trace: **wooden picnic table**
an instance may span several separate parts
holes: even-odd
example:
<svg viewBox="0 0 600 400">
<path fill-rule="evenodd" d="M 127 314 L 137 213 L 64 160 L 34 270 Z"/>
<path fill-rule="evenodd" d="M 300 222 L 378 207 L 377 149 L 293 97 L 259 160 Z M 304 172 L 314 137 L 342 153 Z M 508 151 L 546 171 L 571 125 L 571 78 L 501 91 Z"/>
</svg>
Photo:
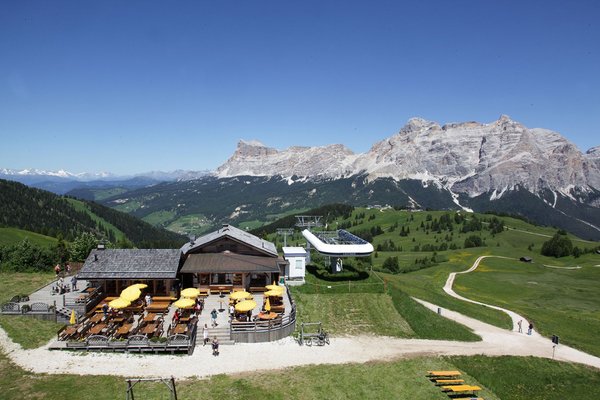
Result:
<svg viewBox="0 0 600 400">
<path fill-rule="evenodd" d="M 152 322 L 157 318 L 158 314 L 156 313 L 149 312 L 144 318 L 143 316 L 143 322 Z"/>
<path fill-rule="evenodd" d="M 104 323 L 99 323 L 95 325 L 89 330 L 90 334 L 95 335 L 100 334 L 102 330 L 106 328 L 108 326 Z"/>
<path fill-rule="evenodd" d="M 94 324 L 100 322 L 104 316 L 103 313 L 98 313 L 90 317 L 89 321 Z"/>
<path fill-rule="evenodd" d="M 149 312 L 166 312 L 170 306 L 170 302 L 154 302 L 145 308 Z"/>
<path fill-rule="evenodd" d="M 261 312 L 257 315 L 260 320 L 271 320 L 277 318 L 279 315 L 277 313 L 273 312 Z"/>
<path fill-rule="evenodd" d="M 158 324 L 156 323 L 149 323 L 149 324 L 142 328 L 141 332 L 144 334 L 151 335 L 155 332 L 158 326 Z"/>
<path fill-rule="evenodd" d="M 126 323 L 117 329 L 116 334 L 118 337 L 123 336 L 129 334 L 130 331 L 133 325 L 132 323 Z"/>
<path fill-rule="evenodd" d="M 65 338 L 65 339 L 70 337 L 76 334 L 78 330 L 79 326 L 75 325 L 70 325 L 72 326 L 67 326 L 61 333 L 61 337 Z"/>
<path fill-rule="evenodd" d="M 466 385 L 450 385 L 446 386 L 442 386 L 442 390 L 451 392 L 455 393 L 462 392 L 475 392 L 480 390 L 482 389 L 478 386 Z"/>
<path fill-rule="evenodd" d="M 177 300 L 177 298 L 169 296 L 152 296 L 151 298 L 153 302 L 169 302 Z"/>
<path fill-rule="evenodd" d="M 436 379 L 434 380 L 437 386 L 438 385 L 449 385 L 464 384 L 464 380 L 462 379 Z"/>
<path fill-rule="evenodd" d="M 462 374 L 458 371 L 454 370 L 431 370 L 433 371 L 428 371 L 428 375 L 432 376 L 441 377 L 446 377 L 459 376 Z"/>
<path fill-rule="evenodd" d="M 119 324 L 125 321 L 127 319 L 123 316 L 114 316 L 116 317 L 111 317 L 109 318 L 110 322 L 114 323 Z"/>
<path fill-rule="evenodd" d="M 185 334 L 187 331 L 187 324 L 178 324 L 172 329 L 171 333 L 174 334 Z"/>
</svg>

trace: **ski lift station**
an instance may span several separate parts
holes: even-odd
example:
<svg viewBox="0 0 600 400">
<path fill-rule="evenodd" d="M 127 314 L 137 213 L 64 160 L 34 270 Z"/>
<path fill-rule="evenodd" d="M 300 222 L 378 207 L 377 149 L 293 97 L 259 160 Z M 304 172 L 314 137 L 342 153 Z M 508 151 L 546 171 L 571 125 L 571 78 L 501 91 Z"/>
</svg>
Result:
<svg viewBox="0 0 600 400">
<path fill-rule="evenodd" d="M 347 257 L 365 257 L 371 255 L 374 250 L 373 245 L 365 240 L 345 230 L 313 232 L 305 228 L 302 233 L 307 242 L 309 248 L 308 255 L 311 246 L 322 255 L 329 256 L 331 260 L 331 264 L 332 272 L 340 272 L 343 268 L 342 258 Z"/>
</svg>

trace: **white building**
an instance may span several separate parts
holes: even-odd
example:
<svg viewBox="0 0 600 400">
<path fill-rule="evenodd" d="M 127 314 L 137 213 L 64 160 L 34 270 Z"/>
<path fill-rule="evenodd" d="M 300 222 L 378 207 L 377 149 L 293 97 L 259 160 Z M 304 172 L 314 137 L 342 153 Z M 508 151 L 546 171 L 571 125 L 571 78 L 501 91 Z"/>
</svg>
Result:
<svg viewBox="0 0 600 400">
<path fill-rule="evenodd" d="M 306 264 L 306 256 L 307 254 L 305 249 L 301 247 L 282 247 L 284 258 L 289 263 L 285 268 L 285 274 L 286 282 L 291 285 L 298 284 L 303 284 L 305 280 Z"/>
</svg>

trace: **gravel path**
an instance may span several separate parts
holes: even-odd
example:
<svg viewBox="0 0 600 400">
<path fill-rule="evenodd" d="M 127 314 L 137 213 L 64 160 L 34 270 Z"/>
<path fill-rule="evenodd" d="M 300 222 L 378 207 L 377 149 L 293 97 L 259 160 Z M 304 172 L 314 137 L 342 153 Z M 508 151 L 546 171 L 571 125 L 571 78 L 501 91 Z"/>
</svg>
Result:
<svg viewBox="0 0 600 400">
<path fill-rule="evenodd" d="M 508 355 L 553 358 L 553 342 L 536 333 L 532 336 L 499 328 L 449 310 L 441 309 L 442 316 L 468 326 L 483 339 L 479 342 L 467 342 L 406 339 L 372 336 L 364 336 L 345 338 L 331 338 L 331 345 L 320 347 L 299 346 L 291 337 L 276 342 L 253 344 L 237 344 L 233 346 L 221 346 L 221 356 L 213 357 L 209 346 L 198 346 L 192 356 L 145 355 L 71 352 L 67 351 L 49 351 L 46 346 L 31 350 L 25 350 L 10 340 L 4 330 L 0 329 L 0 346 L 18 366 L 35 373 L 64 373 L 86 375 L 113 375 L 131 377 L 157 377 L 172 376 L 176 378 L 205 377 L 222 373 L 229 374 L 263 370 L 277 370 L 282 368 L 301 365 L 359 363 L 378 360 L 392 360 L 420 356 L 453 355 L 474 355 L 481 354 L 493 356 Z M 585 353 L 560 344 L 555 350 L 555 359 L 580 363 L 600 368 L 600 358 Z M 452 273 L 443 289 L 466 302 L 470 300 L 455 294 L 452 290 L 452 283 L 456 274 Z M 416 299 L 422 304 L 434 311 L 438 309 L 437 305 Z M 492 306 L 507 312 L 514 320 L 522 317 L 511 311 Z M 480 257 L 467 272 L 475 269 L 484 257 Z"/>
</svg>

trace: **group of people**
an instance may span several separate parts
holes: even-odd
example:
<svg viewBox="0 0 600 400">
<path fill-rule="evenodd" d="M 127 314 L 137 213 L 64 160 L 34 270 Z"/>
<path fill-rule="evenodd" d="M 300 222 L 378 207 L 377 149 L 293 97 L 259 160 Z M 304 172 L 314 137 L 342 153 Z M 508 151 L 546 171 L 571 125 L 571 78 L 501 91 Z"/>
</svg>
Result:
<svg viewBox="0 0 600 400">
<path fill-rule="evenodd" d="M 527 335 L 532 335 L 533 329 L 533 324 L 531 321 L 528 326 L 528 330 Z M 519 320 L 517 324 L 518 326 L 518 331 L 519 333 L 523 333 L 522 326 L 522 320 Z"/>
<path fill-rule="evenodd" d="M 58 278 L 56 285 L 52 285 L 51 292 L 54 296 L 54 294 L 62 294 L 66 293 L 70 291 L 76 291 L 77 289 L 77 278 L 74 276 L 71 277 L 71 284 L 69 288 L 69 286 L 65 281 L 63 277 L 62 276 Z"/>
<path fill-rule="evenodd" d="M 216 336 L 215 336 L 211 343 L 213 352 L 213 356 L 218 356 L 219 354 L 219 342 Z M 210 341 L 209 337 L 209 333 L 207 324 L 205 324 L 203 328 L 203 346 L 204 346 Z"/>
</svg>

